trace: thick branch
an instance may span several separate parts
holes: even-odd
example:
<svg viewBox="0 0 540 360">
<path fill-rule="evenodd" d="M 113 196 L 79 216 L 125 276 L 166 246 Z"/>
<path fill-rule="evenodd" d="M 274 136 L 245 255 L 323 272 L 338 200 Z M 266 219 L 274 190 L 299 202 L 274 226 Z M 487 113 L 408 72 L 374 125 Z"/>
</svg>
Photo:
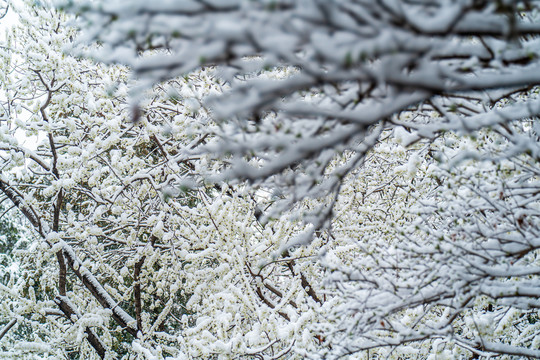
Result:
<svg viewBox="0 0 540 360">
<path fill-rule="evenodd" d="M 0 150 L 4 150 L 11 151 L 11 150 L 23 153 L 25 156 L 32 160 L 40 166 L 47 172 L 51 171 L 50 167 L 46 164 L 44 160 L 39 157 L 36 153 L 28 149 L 23 148 L 18 146 L 15 146 L 7 144 L 0 144 Z"/>
<path fill-rule="evenodd" d="M 142 310 L 141 291 L 140 276 L 140 271 L 144 262 L 146 257 L 142 256 L 140 260 L 135 264 L 134 273 L 134 292 L 135 308 L 137 327 L 142 333 L 142 320 L 141 316 Z"/>
<path fill-rule="evenodd" d="M 126 312 L 119 306 L 103 287 L 91 272 L 83 266 L 77 257 L 72 247 L 64 243 L 62 248 L 62 252 L 67 263 L 76 275 L 82 282 L 87 289 L 91 292 L 94 297 L 103 307 L 111 310 L 113 319 L 128 332 L 135 337 L 137 336 L 136 321 Z"/>
<path fill-rule="evenodd" d="M 77 311 L 73 304 L 64 296 L 59 296 L 55 298 L 55 302 L 63 313 L 65 314 L 67 318 L 74 322 L 73 316 L 80 318 L 80 315 Z M 87 335 L 87 339 L 91 346 L 95 349 L 99 356 L 103 359 L 106 353 L 106 350 L 104 345 L 96 334 L 88 327 L 86 327 L 85 332 Z"/>
<path fill-rule="evenodd" d="M 59 272 L 58 287 L 60 295 L 65 296 L 66 294 L 66 267 L 63 255 L 60 249 L 56 254 L 58 262 L 59 268 Z M 63 199 L 63 191 L 64 190 L 60 189 L 56 197 L 56 201 L 53 205 L 53 218 L 52 231 L 59 232 L 60 215 Z M 56 177 L 59 178 L 59 174 L 57 168 L 57 159 L 56 150 L 53 151 L 54 157 L 53 166 L 52 170 Z M 55 149 L 53 140 L 51 135 L 49 132 L 49 139 L 51 144 L 51 148 Z"/>
<path fill-rule="evenodd" d="M 479 349 L 483 351 L 504 355 L 515 355 L 521 357 L 536 358 L 540 358 L 540 350 L 525 348 L 527 347 L 518 347 L 506 344 L 500 343 L 495 343 L 487 341 L 481 341 L 478 339 L 475 341 L 469 341 L 461 339 L 459 341 L 471 347 Z"/>
<path fill-rule="evenodd" d="M 64 257 L 61 250 L 56 253 L 59 269 L 58 289 L 60 296 L 65 296 L 66 294 L 66 279 L 67 271 Z"/>
<path fill-rule="evenodd" d="M 25 204 L 22 195 L 19 193 L 6 182 L 0 179 L 0 189 L 13 203 L 23 214 L 27 219 L 34 227 L 38 232 L 41 236 L 45 238 L 45 236 L 41 222 L 34 210 L 29 206 Z"/>
<path fill-rule="evenodd" d="M 136 321 L 128 314 L 115 302 L 91 272 L 82 265 L 75 253 L 72 247 L 65 243 L 63 243 L 61 248 L 62 254 L 68 265 L 79 278 L 100 304 L 106 308 L 111 309 L 113 318 L 116 322 L 127 330 L 131 335 L 136 336 L 137 330 L 135 327 Z M 44 233 L 41 221 L 37 216 L 34 210 L 29 206 L 25 204 L 21 195 L 2 180 L 0 180 L 0 189 L 19 209 L 37 230 L 44 240 L 48 236 Z M 48 245 L 52 244 L 47 241 Z"/>
</svg>

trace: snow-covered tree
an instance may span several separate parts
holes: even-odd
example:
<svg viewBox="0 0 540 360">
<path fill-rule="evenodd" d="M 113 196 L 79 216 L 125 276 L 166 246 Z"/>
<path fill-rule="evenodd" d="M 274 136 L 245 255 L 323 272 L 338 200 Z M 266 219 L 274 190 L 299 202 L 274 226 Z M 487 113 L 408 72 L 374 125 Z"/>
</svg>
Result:
<svg viewBox="0 0 540 360">
<path fill-rule="evenodd" d="M 330 334 L 328 340 L 333 346 L 326 355 L 330 357 L 369 351 L 386 356 L 407 354 L 415 357 L 452 358 L 501 356 L 506 359 L 515 358 L 539 358 L 540 329 L 538 319 L 538 234 L 539 228 L 538 175 L 537 124 L 530 120 L 516 122 L 475 133 L 473 137 L 459 138 L 452 134 L 446 134 L 425 149 L 429 154 L 412 169 L 424 168 L 422 177 L 424 184 L 413 182 L 414 190 L 423 187 L 424 191 L 410 193 L 419 199 L 406 213 L 405 222 L 394 226 L 393 242 L 378 234 L 369 234 L 356 246 L 362 254 L 351 264 L 332 261 L 333 272 L 326 281 L 339 292 L 340 304 L 329 311 L 332 321 L 321 327 Z M 517 143 L 528 144 L 531 151 L 526 154 L 511 148 Z M 398 202 L 388 208 L 401 207 Z"/>
<path fill-rule="evenodd" d="M 204 105 L 219 128 L 215 140 L 184 152 L 184 157 L 203 154 L 226 161 L 219 170 L 218 180 L 249 181 L 253 189 L 273 190 L 273 206 L 266 211 L 263 222 L 290 208 L 312 226 L 310 234 L 282 242 L 280 250 L 308 243 L 323 227 L 340 242 L 351 237 L 340 229 L 339 202 L 357 199 L 359 189 L 345 191 L 354 177 L 362 177 L 370 170 L 383 180 L 384 166 L 366 168 L 366 159 L 389 130 L 406 145 L 418 144 L 408 163 L 411 168 L 426 163 L 423 191 L 410 190 L 419 203 L 404 210 L 400 217 L 374 222 L 378 232 L 387 232 L 391 237 L 374 236 L 352 219 L 347 226 L 366 236 L 352 237 L 352 249 L 361 253 L 353 263 L 329 261 L 326 265 L 333 271 L 328 280 L 341 294 L 342 304 L 331 311 L 336 320 L 327 329 L 328 356 L 350 354 L 375 347 L 404 345 L 438 338 L 444 341 L 428 345 L 434 354 L 453 356 L 471 352 L 477 355 L 501 354 L 538 357 L 535 326 L 537 302 L 536 233 L 538 229 L 536 189 L 538 153 L 535 121 L 540 111 L 536 87 L 539 82 L 538 1 L 422 1 L 392 0 L 222 1 L 195 0 L 179 2 L 63 2 L 63 8 L 79 13 L 80 43 L 85 45 L 98 41 L 101 48 L 90 55 L 104 62 L 127 64 L 139 82 L 132 88 L 133 120 L 138 118 L 137 104 L 147 87 L 203 67 L 212 67 L 216 77 L 223 81 L 223 92 L 206 98 Z M 379 184 L 381 191 L 395 189 L 401 177 Z M 400 209 L 408 202 L 385 199 Z M 375 209 L 362 205 L 356 216 Z M 390 215 L 390 208 L 376 210 Z M 410 227 L 398 222 L 410 220 Z"/>
<path fill-rule="evenodd" d="M 136 104 L 146 86 L 187 73 L 202 66 L 216 66 L 216 76 L 225 81 L 223 94 L 207 98 L 205 103 L 220 128 L 219 141 L 192 149 L 191 154 L 207 153 L 219 158 L 231 158 L 227 169 L 221 171 L 220 178 L 247 180 L 262 188 L 278 189 L 283 199 L 274 205 L 275 214 L 305 198 L 320 198 L 337 194 L 344 175 L 361 165 L 365 153 L 379 140 L 381 129 L 401 125 L 410 132 L 410 143 L 421 138 L 433 139 L 443 131 L 470 131 L 539 114 L 540 105 L 535 98 L 522 98 L 502 109 L 492 107 L 500 100 L 529 89 L 539 82 L 539 49 L 536 36 L 540 31 L 537 1 L 440 0 L 432 1 L 382 0 L 378 1 L 322 0 L 294 1 L 191 0 L 182 2 L 162 1 L 150 3 L 143 1 L 63 1 L 62 7 L 78 14 L 82 45 L 98 41 L 101 48 L 80 52 L 108 63 L 122 63 L 130 66 L 139 82 L 133 91 L 134 121 L 137 117 Z M 347 151 L 353 153 L 345 165 L 328 172 L 332 159 Z M 329 211 L 319 210 L 315 227 L 324 226 Z M 281 79 L 271 75 L 271 69 L 281 69 Z M 441 115 L 434 119 L 433 110 Z"/>
<path fill-rule="evenodd" d="M 137 124 L 131 123 L 127 93 L 129 71 L 121 66 L 105 66 L 67 56 L 61 50 L 76 30 L 65 25 L 67 17 L 47 8 L 33 7 L 30 1 L 15 6 L 20 23 L 9 30 L 2 58 L 3 111 L 0 147 L 2 174 L 0 182 L 1 199 L 10 200 L 33 229 L 35 235 L 16 248 L 17 274 L 2 289 L 2 319 L 6 318 L 3 357 L 107 358 L 159 358 L 169 356 L 176 358 L 254 356 L 280 357 L 292 353 L 293 346 L 307 348 L 320 341 L 308 327 L 319 315 L 316 311 L 321 302 L 317 293 L 322 269 L 313 260 L 318 251 L 317 245 L 288 252 L 287 257 L 265 262 L 278 250 L 283 238 L 289 238 L 303 230 L 302 224 L 276 219 L 261 225 L 257 220 L 255 204 L 262 206 L 269 201 L 263 192 L 252 197 L 240 187 L 201 185 L 195 190 L 186 176 L 219 165 L 203 156 L 186 159 L 180 156 L 183 149 L 205 141 L 214 132 L 212 123 L 204 124 L 205 110 L 196 106 L 202 95 L 218 91 L 220 85 L 203 70 L 156 86 L 147 92 L 148 98 L 140 104 L 142 116 Z M 192 130 L 205 124 L 207 134 L 200 135 Z"/>
<path fill-rule="evenodd" d="M 17 250 L 19 273 L 3 291 L 2 316 L 17 320 L 18 331 L 7 329 L 2 341 L 18 341 L 2 355 L 15 357 L 204 358 L 413 358 L 538 357 L 538 171 L 538 40 L 538 1 L 356 1 L 334 0 L 276 1 L 214 0 L 101 2 L 84 0 L 63 2 L 61 7 L 77 14 L 77 21 L 47 8 L 15 3 L 21 22 L 9 32 L 1 53 L 3 116 L 0 136 L 1 190 L 33 227 L 37 237 Z M 38 143 L 29 147 L 19 140 L 21 131 Z M 67 55 L 62 50 L 100 60 L 96 63 Z"/>
</svg>

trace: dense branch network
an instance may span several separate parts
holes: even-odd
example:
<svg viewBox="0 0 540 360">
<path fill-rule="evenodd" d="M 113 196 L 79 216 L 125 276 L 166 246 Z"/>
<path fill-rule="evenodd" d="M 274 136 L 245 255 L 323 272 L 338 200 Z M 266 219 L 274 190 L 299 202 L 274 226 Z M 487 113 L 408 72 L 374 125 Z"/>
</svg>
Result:
<svg viewBox="0 0 540 360">
<path fill-rule="evenodd" d="M 224 93 L 209 97 L 205 103 L 211 110 L 212 117 L 220 125 L 217 140 L 181 153 L 180 158 L 207 153 L 218 158 L 233 157 L 217 179 L 247 180 L 262 188 L 278 189 L 276 196 L 286 198 L 278 202 L 270 217 L 306 198 L 319 198 L 338 192 L 341 179 L 362 162 L 352 156 L 350 165 L 329 172 L 332 160 L 347 152 L 363 154 L 377 143 L 377 124 L 387 128 L 402 126 L 411 132 L 409 142 L 424 138 L 433 139 L 442 131 L 472 131 L 517 119 L 536 116 L 540 108 L 535 99 L 521 98 L 515 106 L 501 112 L 492 106 L 513 95 L 526 92 L 539 82 L 539 57 L 536 36 L 540 30 L 534 14 L 538 5 L 535 1 L 504 2 L 484 1 L 460 1 L 453 3 L 441 1 L 307 1 L 299 3 L 288 1 L 232 1 L 226 2 L 193 0 L 177 4 L 167 3 L 151 6 L 143 2 L 110 4 L 66 3 L 64 8 L 81 13 L 79 24 L 85 29 L 78 40 L 83 44 L 98 40 L 103 48 L 91 55 L 101 61 L 128 64 L 140 82 L 132 93 L 135 101 L 149 85 L 181 75 L 201 66 L 216 66 L 216 76 L 223 80 Z M 280 79 L 268 74 L 268 69 L 283 69 Z M 317 227 L 328 223 L 321 220 L 314 223 Z M 324 211 L 319 210 L 319 218 L 324 217 Z"/>
<path fill-rule="evenodd" d="M 0 332 L 2 341 L 18 341 L 29 333 L 36 334 L 31 344 L 51 343 L 43 352 L 59 357 L 132 356 L 179 358 L 252 357 L 268 359 L 291 358 L 426 357 L 469 358 L 500 356 L 540 357 L 540 320 L 538 316 L 539 161 L 538 86 L 540 81 L 538 1 L 339 0 L 273 1 L 214 0 L 101 2 L 83 0 L 64 3 L 63 9 L 77 14 L 78 32 L 66 26 L 67 16 L 29 4 L 18 10 L 21 22 L 7 37 L 8 50 L 1 52 L 3 101 L 0 128 L 1 199 L 10 199 L 33 227 L 40 240 L 17 245 L 21 270 L 0 287 L 0 315 L 15 312 Z M 77 42 L 70 51 L 95 58 L 98 64 L 60 52 L 74 35 Z M 35 148 L 21 143 L 15 133 L 23 131 L 37 140 Z M 34 350 L 30 347 L 8 353 L 16 357 Z"/>
</svg>

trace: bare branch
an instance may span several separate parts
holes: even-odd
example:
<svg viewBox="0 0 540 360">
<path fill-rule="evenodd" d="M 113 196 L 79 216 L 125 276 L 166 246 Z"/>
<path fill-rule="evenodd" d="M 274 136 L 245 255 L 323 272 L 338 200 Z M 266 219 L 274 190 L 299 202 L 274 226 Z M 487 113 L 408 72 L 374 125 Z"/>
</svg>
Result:
<svg viewBox="0 0 540 360">
<path fill-rule="evenodd" d="M 11 319 L 0 331 L 0 340 L 4 337 L 9 330 L 17 323 L 17 319 Z"/>
</svg>

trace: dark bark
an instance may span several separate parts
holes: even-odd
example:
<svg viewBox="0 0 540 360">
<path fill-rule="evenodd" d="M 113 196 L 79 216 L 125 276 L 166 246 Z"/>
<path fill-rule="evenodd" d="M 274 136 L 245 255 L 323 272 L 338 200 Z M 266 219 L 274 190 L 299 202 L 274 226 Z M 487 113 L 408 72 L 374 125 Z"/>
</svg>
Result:
<svg viewBox="0 0 540 360">
<path fill-rule="evenodd" d="M 105 308 L 112 310 L 112 318 L 129 333 L 133 336 L 137 338 L 137 332 L 136 325 L 131 323 L 132 318 L 117 304 L 96 279 L 80 262 L 76 256 L 72 248 L 67 245 L 63 247 L 62 251 L 67 264 L 99 303 Z"/>
<path fill-rule="evenodd" d="M 17 321 L 16 319 L 13 319 L 9 322 L 8 322 L 0 332 L 0 340 L 4 337 L 7 332 L 15 325 Z"/>
<path fill-rule="evenodd" d="M 82 282 L 85 287 L 89 290 L 94 297 L 103 307 L 111 309 L 112 313 L 112 318 L 129 333 L 135 337 L 137 333 L 136 325 L 131 323 L 134 319 L 123 310 L 111 297 L 105 290 L 90 271 L 82 266 L 73 249 L 67 244 L 63 244 L 61 251 L 65 262 L 72 270 Z M 48 245 L 52 247 L 52 244 L 46 240 L 47 235 L 44 232 L 40 219 L 36 214 L 32 207 L 24 204 L 23 196 L 5 182 L 0 179 L 0 191 L 4 193 L 18 208 L 25 216 Z"/>
<path fill-rule="evenodd" d="M 55 302 L 59 308 L 65 315 L 70 321 L 74 322 L 73 316 L 80 318 L 80 315 L 74 307 L 72 303 L 64 296 L 59 296 L 55 298 Z M 86 327 L 85 332 L 87 335 L 87 339 L 90 344 L 95 350 L 102 359 L 105 358 L 106 350 L 104 345 L 94 331 L 88 327 Z"/>
<path fill-rule="evenodd" d="M 142 321 L 141 317 L 142 309 L 141 292 L 140 275 L 140 271 L 145 260 L 145 256 L 142 256 L 140 260 L 135 264 L 134 273 L 134 295 L 135 307 L 137 326 L 138 330 L 142 332 Z"/>
</svg>

